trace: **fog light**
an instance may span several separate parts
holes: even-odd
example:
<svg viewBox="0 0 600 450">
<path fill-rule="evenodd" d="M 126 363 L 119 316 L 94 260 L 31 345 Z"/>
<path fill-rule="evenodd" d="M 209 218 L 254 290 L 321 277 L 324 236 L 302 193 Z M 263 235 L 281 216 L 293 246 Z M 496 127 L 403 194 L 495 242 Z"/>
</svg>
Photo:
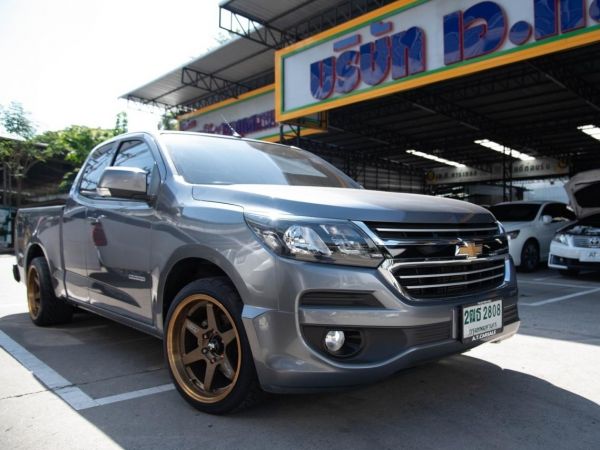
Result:
<svg viewBox="0 0 600 450">
<path fill-rule="evenodd" d="M 343 331 L 337 330 L 328 331 L 325 337 L 325 345 L 328 350 L 333 353 L 337 352 L 343 347 L 345 340 L 345 335 Z"/>
</svg>

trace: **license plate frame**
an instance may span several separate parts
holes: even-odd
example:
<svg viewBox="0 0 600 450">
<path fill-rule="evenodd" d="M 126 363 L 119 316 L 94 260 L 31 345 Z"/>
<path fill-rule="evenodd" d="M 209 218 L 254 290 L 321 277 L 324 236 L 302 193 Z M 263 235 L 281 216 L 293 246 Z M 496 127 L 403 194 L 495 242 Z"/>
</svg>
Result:
<svg viewBox="0 0 600 450">
<path fill-rule="evenodd" d="M 460 308 L 461 336 L 462 343 L 469 343 L 482 340 L 495 335 L 503 331 L 503 303 L 502 299 L 490 299 L 483 301 L 465 305 Z"/>
<path fill-rule="evenodd" d="M 597 249 L 589 249 L 584 251 L 580 254 L 579 261 L 582 262 L 593 262 L 600 263 L 600 248 L 595 248 Z"/>
</svg>

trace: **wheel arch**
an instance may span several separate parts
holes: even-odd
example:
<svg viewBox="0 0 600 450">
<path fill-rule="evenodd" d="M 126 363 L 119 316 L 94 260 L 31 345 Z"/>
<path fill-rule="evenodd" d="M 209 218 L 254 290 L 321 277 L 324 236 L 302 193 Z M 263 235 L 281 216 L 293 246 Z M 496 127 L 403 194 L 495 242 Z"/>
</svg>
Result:
<svg viewBox="0 0 600 450">
<path fill-rule="evenodd" d="M 161 274 L 157 288 L 157 298 L 155 314 L 156 328 L 162 333 L 164 329 L 164 323 L 170 306 L 177 293 L 186 285 L 195 280 L 211 277 L 226 277 L 231 283 L 244 301 L 245 285 L 239 275 L 222 255 L 216 254 L 212 251 L 198 246 L 192 246 L 179 249 L 172 255 Z"/>
<path fill-rule="evenodd" d="M 26 274 L 26 272 L 30 265 L 32 260 L 37 257 L 44 257 L 50 266 L 51 264 L 44 248 L 39 242 L 32 242 L 28 246 L 23 263 L 23 267 Z"/>
</svg>

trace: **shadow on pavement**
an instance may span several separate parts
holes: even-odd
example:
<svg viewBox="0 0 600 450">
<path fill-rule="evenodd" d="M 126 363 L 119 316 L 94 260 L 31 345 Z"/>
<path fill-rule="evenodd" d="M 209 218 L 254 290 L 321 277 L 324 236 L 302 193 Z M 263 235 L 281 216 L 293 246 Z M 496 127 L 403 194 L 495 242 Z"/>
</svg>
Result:
<svg viewBox="0 0 600 450">
<path fill-rule="evenodd" d="M 504 369 L 485 361 L 462 354 L 400 372 L 395 376 L 374 385 L 343 392 L 306 395 L 273 395 L 252 409 L 231 416 L 219 417 L 206 415 L 191 408 L 173 391 L 81 411 L 81 415 L 124 448 L 246 448 L 440 448 L 595 448 L 600 440 L 600 405 L 531 375 Z M 115 377 L 117 387 L 122 384 L 118 377 L 154 370 L 164 371 L 160 341 L 128 328 L 89 314 L 78 314 L 73 324 L 55 328 L 35 328 L 24 313 L 0 319 L 0 328 L 66 378 L 76 383 L 89 384 L 107 377 Z"/>
</svg>

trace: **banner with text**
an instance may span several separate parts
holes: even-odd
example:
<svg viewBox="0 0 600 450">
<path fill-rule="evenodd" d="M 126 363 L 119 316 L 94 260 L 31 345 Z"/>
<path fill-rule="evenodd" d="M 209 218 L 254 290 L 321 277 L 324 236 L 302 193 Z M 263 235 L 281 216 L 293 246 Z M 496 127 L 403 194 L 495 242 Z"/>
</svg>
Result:
<svg viewBox="0 0 600 450">
<path fill-rule="evenodd" d="M 480 182 L 501 181 L 503 178 L 503 165 L 500 163 L 491 166 L 491 171 L 489 172 L 469 167 L 460 168 L 452 167 L 442 167 L 433 169 L 426 175 L 426 184 L 435 185 Z M 517 161 L 513 162 L 512 175 L 512 179 L 538 178 L 567 175 L 569 171 L 568 165 L 562 161 L 558 161 L 550 158 L 541 158 L 530 161 Z"/>
<path fill-rule="evenodd" d="M 275 55 L 276 85 L 276 119 L 281 121 L 353 103 L 545 54 L 600 41 L 600 0 L 506 0 L 488 1 L 466 0 L 400 0 L 279 51 Z"/>
<path fill-rule="evenodd" d="M 270 85 L 241 95 L 236 99 L 229 99 L 183 115 L 178 117 L 180 131 L 193 131 L 216 134 L 227 135 L 233 135 L 231 127 L 244 137 L 275 142 L 280 140 L 280 124 L 275 120 L 274 101 L 274 86 Z M 301 135 L 307 135 L 321 132 L 316 125 L 312 126 L 312 121 L 317 122 L 319 115 L 315 114 L 302 119 L 305 126 L 301 128 Z"/>
</svg>

